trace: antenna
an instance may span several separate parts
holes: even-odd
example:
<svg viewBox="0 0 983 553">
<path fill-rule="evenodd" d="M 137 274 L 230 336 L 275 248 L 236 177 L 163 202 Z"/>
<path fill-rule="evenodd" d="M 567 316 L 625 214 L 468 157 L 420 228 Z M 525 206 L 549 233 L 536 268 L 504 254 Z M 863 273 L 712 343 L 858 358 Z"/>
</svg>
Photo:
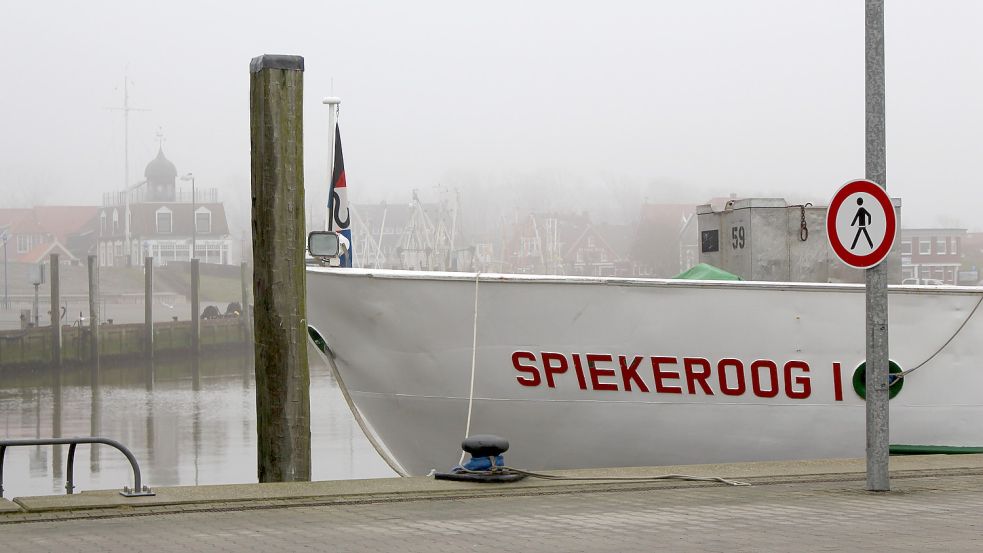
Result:
<svg viewBox="0 0 983 553">
<path fill-rule="evenodd" d="M 114 111 L 123 111 L 124 120 L 124 190 L 128 188 L 130 183 L 128 151 L 129 139 L 129 113 L 132 111 L 147 112 L 151 111 L 150 109 L 133 107 L 129 104 L 128 86 L 129 82 L 128 73 L 128 68 L 124 68 L 124 78 L 123 89 L 124 95 L 122 107 L 107 107 L 103 109 Z"/>
<path fill-rule="evenodd" d="M 122 111 L 124 118 L 124 180 L 123 193 L 125 202 L 124 217 L 125 250 L 127 254 L 128 265 L 132 264 L 132 248 L 129 242 L 129 196 L 128 192 L 129 184 L 129 159 L 128 155 L 129 133 L 129 113 L 132 111 L 152 111 L 149 109 L 131 107 L 129 103 L 128 86 L 129 82 L 128 73 L 128 67 L 124 67 L 124 84 L 123 89 L 124 95 L 122 107 L 108 107 L 104 109 L 115 111 Z"/>
</svg>

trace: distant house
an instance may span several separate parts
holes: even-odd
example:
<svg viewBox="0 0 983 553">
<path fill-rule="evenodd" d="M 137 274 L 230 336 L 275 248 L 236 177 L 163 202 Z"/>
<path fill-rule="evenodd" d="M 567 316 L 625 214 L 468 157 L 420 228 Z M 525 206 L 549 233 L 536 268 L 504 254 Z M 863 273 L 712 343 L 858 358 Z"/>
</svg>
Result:
<svg viewBox="0 0 983 553">
<path fill-rule="evenodd" d="M 192 259 L 192 244 L 194 244 L 194 257 L 204 263 L 229 264 L 230 234 L 224 207 L 217 199 L 216 189 L 181 190 L 176 187 L 177 170 L 160 149 L 156 158 L 145 167 L 145 180 L 125 191 L 105 195 L 98 217 L 98 251 L 100 266 L 116 266 L 141 265 L 146 257 L 152 258 L 155 265 L 164 265 L 173 261 L 187 261 Z"/>
<path fill-rule="evenodd" d="M 614 276 L 629 272 L 625 252 L 626 236 L 630 233 L 626 228 L 616 225 L 593 225 L 586 213 L 555 213 L 532 213 L 518 218 L 506 243 L 503 258 L 504 271 L 522 274 L 554 274 L 596 276 Z"/>
<path fill-rule="evenodd" d="M 9 209 L 0 209 L 0 231 L 5 230 L 9 235 L 7 247 L 8 262 L 36 263 L 46 260 L 46 256 L 51 253 L 60 253 L 62 262 L 77 262 L 96 251 L 96 243 L 94 233 L 99 208 L 95 206 L 38 206 L 31 208 Z"/>
<path fill-rule="evenodd" d="M 442 203 L 422 203 L 414 192 L 413 202 L 396 204 L 381 202 L 377 204 L 356 204 L 351 207 L 354 248 L 355 252 L 354 263 L 356 267 L 414 270 L 464 271 L 488 270 L 480 264 L 488 254 L 485 248 L 475 244 L 461 231 L 454 208 Z"/>
<path fill-rule="evenodd" d="M 983 270 L 983 232 L 968 232 L 963 238 L 961 242 L 963 261 L 959 275 L 959 284 L 970 285 L 978 285 L 981 281 L 981 270 Z"/>
<path fill-rule="evenodd" d="M 672 277 L 698 263 L 698 253 L 696 249 L 696 235 L 695 204 L 653 204 L 647 203 L 642 205 L 639 220 L 632 243 L 630 255 L 635 275 L 662 278 Z"/>
<path fill-rule="evenodd" d="M 963 242 L 967 234 L 966 229 L 944 228 L 913 228 L 911 229 L 902 229 L 900 239 L 902 264 L 901 269 L 902 279 L 936 279 L 944 284 L 961 284 L 959 277 L 960 268 L 963 263 Z"/>
</svg>

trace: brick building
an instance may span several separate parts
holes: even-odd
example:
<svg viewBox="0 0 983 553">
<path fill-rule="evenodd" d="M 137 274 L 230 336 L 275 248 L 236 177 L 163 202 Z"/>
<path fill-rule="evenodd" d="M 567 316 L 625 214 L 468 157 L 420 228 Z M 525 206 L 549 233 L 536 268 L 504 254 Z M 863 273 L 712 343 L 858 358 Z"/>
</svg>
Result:
<svg viewBox="0 0 983 553">
<path fill-rule="evenodd" d="M 916 228 L 912 229 L 902 229 L 900 239 L 900 248 L 902 259 L 902 279 L 937 280 L 944 284 L 959 285 L 959 273 L 963 258 L 963 241 L 966 235 L 966 229 L 943 228 Z"/>
</svg>

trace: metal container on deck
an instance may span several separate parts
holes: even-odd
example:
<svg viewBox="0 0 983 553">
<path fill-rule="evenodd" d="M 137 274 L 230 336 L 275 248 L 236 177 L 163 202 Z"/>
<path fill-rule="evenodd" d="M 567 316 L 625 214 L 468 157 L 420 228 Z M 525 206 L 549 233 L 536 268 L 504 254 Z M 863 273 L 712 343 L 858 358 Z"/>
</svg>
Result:
<svg viewBox="0 0 983 553">
<path fill-rule="evenodd" d="M 700 246 L 699 261 L 738 275 L 744 280 L 788 282 L 863 282 L 863 272 L 849 268 L 837 261 L 828 244 L 825 225 L 827 206 L 790 205 L 782 198 L 748 198 L 729 200 L 719 212 L 710 205 L 697 206 Z M 900 255 L 896 245 L 887 259 L 890 283 L 900 283 Z M 899 222 L 901 201 L 895 197 L 893 202 Z"/>
</svg>

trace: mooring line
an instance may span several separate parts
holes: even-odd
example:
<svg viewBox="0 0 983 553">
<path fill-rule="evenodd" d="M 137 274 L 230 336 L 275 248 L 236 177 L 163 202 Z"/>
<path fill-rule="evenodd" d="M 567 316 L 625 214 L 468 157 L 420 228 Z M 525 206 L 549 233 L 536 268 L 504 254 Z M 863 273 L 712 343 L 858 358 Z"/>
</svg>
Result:
<svg viewBox="0 0 983 553">
<path fill-rule="evenodd" d="M 470 436 L 470 430 L 472 414 L 474 391 L 476 360 L 477 327 L 478 315 L 478 294 L 480 273 L 476 273 L 475 280 L 473 318 L 473 331 L 472 354 L 470 380 L 470 388 L 468 402 L 467 421 L 466 425 L 465 440 Z M 466 453 L 463 450 L 459 463 L 463 465 Z"/>
<path fill-rule="evenodd" d="M 904 378 L 911 373 L 925 365 L 933 359 L 947 347 L 963 329 L 971 319 L 983 301 L 983 295 L 981 295 L 975 306 L 963 322 L 946 342 L 941 346 L 930 356 L 924 361 L 911 369 L 901 372 L 893 380 Z"/>
</svg>

